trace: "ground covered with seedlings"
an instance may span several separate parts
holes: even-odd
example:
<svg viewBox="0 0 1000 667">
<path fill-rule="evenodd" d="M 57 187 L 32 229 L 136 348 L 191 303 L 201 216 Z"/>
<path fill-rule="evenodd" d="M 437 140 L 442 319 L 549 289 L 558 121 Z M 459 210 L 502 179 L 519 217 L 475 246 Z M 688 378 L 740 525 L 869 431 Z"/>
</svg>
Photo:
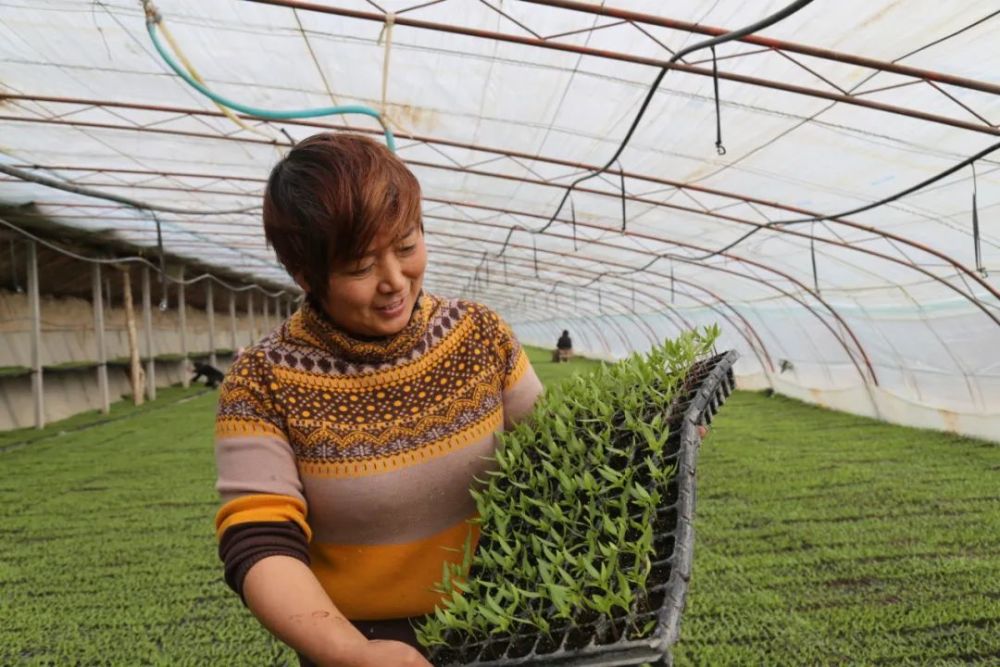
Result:
<svg viewBox="0 0 1000 667">
<path fill-rule="evenodd" d="M 1000 664 L 1000 493 L 1000 446 L 982 441 L 888 425 L 820 409 L 786 399 L 739 392 L 728 399 L 700 453 L 694 572 L 679 643 L 673 648 L 676 665 Z M 173 389 L 136 412 L 117 405 L 110 421 L 86 415 L 44 429 L 0 434 L 0 500 L 4 508 L 0 531 L 0 665 L 200 665 L 295 666 L 295 655 L 266 634 L 222 582 L 212 525 L 216 505 L 211 437 L 215 394 Z M 597 363 L 551 364 L 547 351 L 530 350 L 531 358 L 544 382 Z"/>
<path fill-rule="evenodd" d="M 904 428 L 814 407 L 781 397 L 739 392 L 730 398 L 700 450 L 694 568 L 680 640 L 673 650 L 676 665 L 967 665 L 1000 665 L 1000 445 L 932 431 Z"/>
</svg>

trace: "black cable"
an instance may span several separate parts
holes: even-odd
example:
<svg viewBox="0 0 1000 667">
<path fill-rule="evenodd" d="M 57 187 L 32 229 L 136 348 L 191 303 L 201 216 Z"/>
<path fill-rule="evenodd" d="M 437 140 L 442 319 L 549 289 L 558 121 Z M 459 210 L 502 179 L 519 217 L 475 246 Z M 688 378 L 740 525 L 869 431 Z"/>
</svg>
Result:
<svg viewBox="0 0 1000 667">
<path fill-rule="evenodd" d="M 760 231 L 773 227 L 823 221 L 846 217 L 874 209 L 896 201 L 943 179 L 986 156 L 1000 149 L 1000 141 L 943 171 L 917 184 L 875 202 L 844 211 L 832 214 L 792 219 L 773 221 L 760 226 L 720 249 L 698 257 L 685 257 L 685 259 L 699 261 L 713 257 L 723 253 L 734 247 Z"/>
<path fill-rule="evenodd" d="M 814 0 L 796 0 L 784 8 L 750 25 L 703 41 L 677 51 L 661 69 L 651 86 L 638 112 L 624 138 L 615 152 L 603 167 L 577 179 L 567 187 L 558 207 L 546 223 L 533 233 L 542 233 L 556 220 L 572 191 L 578 185 L 607 171 L 625 149 L 643 117 L 662 80 L 674 63 L 692 52 L 735 40 L 768 27 L 790 16 L 810 4 Z M 498 254 L 503 255 L 510 239 L 509 234 Z"/>
<path fill-rule="evenodd" d="M 722 141 L 721 117 L 719 87 L 719 83 L 716 54 L 715 48 L 712 46 L 712 70 L 716 119 L 717 136 L 715 145 L 717 150 L 718 155 L 723 156 L 727 153 Z"/>
<path fill-rule="evenodd" d="M 619 161 L 618 165 L 620 174 L 621 201 L 622 219 L 622 226 L 621 230 L 624 234 L 625 230 L 626 232 L 627 222 L 626 195 L 624 170 Z"/>
<path fill-rule="evenodd" d="M 661 259 L 674 257 L 687 261 L 702 261 L 719 255 L 733 248 L 760 231 L 778 226 L 832 220 L 868 211 L 893 202 L 941 180 L 961 169 L 1000 149 L 1000 143 L 992 145 L 946 170 L 904 190 L 872 203 L 834 214 L 774 221 L 761 225 L 720 249 L 700 256 L 691 257 L 662 253 L 639 268 L 622 272 L 603 272 L 586 284 L 589 285 L 606 275 L 628 275 L 645 270 Z M 556 219 L 571 191 L 580 183 L 606 171 L 624 149 L 635 130 L 660 82 L 672 63 L 696 49 L 713 48 L 717 44 L 736 39 L 791 15 L 805 6 L 810 2 L 796 2 L 755 24 L 694 45 L 675 54 L 662 69 L 652 86 L 625 138 L 612 158 L 601 168 L 573 182 L 567 189 L 554 215 L 537 231 L 517 225 L 511 226 L 502 247 L 497 256 L 503 255 L 514 232 L 518 229 L 529 232 L 533 235 L 544 232 Z M 717 149 L 721 143 L 721 121 L 717 106 Z M 972 25 L 981 23 L 1000 13 L 994 12 Z M 974 210 L 975 223 L 978 223 L 978 212 Z M 966 26 L 961 32 L 973 26 Z M 977 266 L 982 274 L 983 269 Z"/>
<path fill-rule="evenodd" d="M 575 207 L 574 202 L 572 198 L 570 198 L 571 214 L 571 223 L 573 240 L 574 252 L 578 251 L 577 236 L 577 228 L 575 212 Z"/>
<path fill-rule="evenodd" d="M 15 249 L 15 241 L 12 237 L 9 241 L 11 276 L 12 283 L 15 291 L 18 295 L 24 291 L 19 282 L 17 271 L 17 265 Z"/>
<path fill-rule="evenodd" d="M 818 295 L 820 291 L 818 284 L 818 274 L 815 249 L 815 229 L 814 226 L 810 237 L 810 247 L 812 270 L 814 281 L 814 290 Z"/>
<path fill-rule="evenodd" d="M 974 161 L 971 165 L 973 177 L 972 208 L 972 217 L 975 268 L 983 278 L 988 277 L 988 273 L 982 263 L 981 240 L 980 235 L 977 199 L 977 178 L 975 164 Z"/>
<path fill-rule="evenodd" d="M 661 253 L 640 267 L 621 272 L 603 272 L 586 284 L 589 285 L 601 277 L 609 275 L 621 276 L 643 271 L 659 260 L 676 258 L 683 261 L 694 262 L 703 261 L 724 253 L 761 231 L 779 226 L 819 222 L 845 217 L 868 211 L 896 201 L 943 179 L 986 156 L 1000 149 L 1000 141 L 943 171 L 919 183 L 878 201 L 848 210 L 832 214 L 774 221 L 758 226 L 722 248 L 699 256 L 676 255 L 671 253 Z"/>
<path fill-rule="evenodd" d="M 161 295 L 159 306 L 160 311 L 166 311 L 168 306 L 167 301 L 165 281 L 166 271 L 165 256 L 162 237 L 161 223 L 155 211 L 150 211 L 155 223 L 157 239 L 157 247 L 159 255 L 159 266 L 160 264 L 158 279 Z"/>
</svg>

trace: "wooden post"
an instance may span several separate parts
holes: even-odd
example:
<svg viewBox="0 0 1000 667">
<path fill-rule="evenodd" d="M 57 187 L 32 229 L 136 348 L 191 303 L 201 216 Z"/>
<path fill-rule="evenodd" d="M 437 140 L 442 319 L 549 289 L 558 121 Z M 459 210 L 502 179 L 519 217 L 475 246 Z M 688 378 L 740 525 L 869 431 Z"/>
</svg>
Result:
<svg viewBox="0 0 1000 667">
<path fill-rule="evenodd" d="M 179 319 L 180 351 L 182 358 L 182 367 L 181 371 L 182 375 L 182 387 L 186 389 L 190 386 L 190 382 L 188 366 L 188 350 L 187 331 L 186 308 L 186 287 L 183 281 L 184 277 L 183 268 L 182 268 L 179 275 L 181 282 L 178 283 L 178 311 Z"/>
<path fill-rule="evenodd" d="M 108 381 L 105 336 L 104 312 L 101 265 L 96 263 L 92 266 L 92 294 L 94 321 L 95 342 L 97 357 L 97 379 L 101 410 L 103 414 L 108 414 L 110 410 L 110 401 Z"/>
<path fill-rule="evenodd" d="M 229 294 L 230 335 L 231 348 L 234 360 L 238 348 L 236 306 L 236 293 L 230 289 Z"/>
<path fill-rule="evenodd" d="M 149 400 L 155 400 L 156 396 L 155 369 L 155 354 L 152 321 L 152 315 L 150 281 L 150 273 L 148 265 L 143 267 L 141 290 L 142 289 L 143 312 L 145 335 L 145 347 L 147 356 L 146 373 L 147 396 Z"/>
<path fill-rule="evenodd" d="M 143 404 L 144 400 L 143 379 L 144 374 L 142 370 L 138 346 L 137 334 L 130 275 L 130 270 L 126 266 L 123 270 L 123 301 L 125 309 L 130 358 L 129 375 L 134 405 L 138 406 Z"/>
<path fill-rule="evenodd" d="M 34 408 L 34 420 L 36 428 L 41 429 L 45 426 L 43 382 L 43 372 L 41 360 L 41 328 L 40 305 L 40 292 L 37 259 L 36 241 L 30 240 L 28 244 L 28 256 L 27 277 L 31 324 L 31 359 L 32 363 L 31 380 Z"/>
<path fill-rule="evenodd" d="M 269 334 L 271 329 L 270 316 L 270 299 L 265 293 L 262 297 L 263 304 L 262 305 L 264 324 L 264 335 Z"/>
<path fill-rule="evenodd" d="M 206 281 L 206 311 L 208 319 L 209 339 L 209 364 L 213 366 L 217 365 L 216 355 L 215 332 L 214 309 L 213 284 L 210 279 Z"/>
</svg>

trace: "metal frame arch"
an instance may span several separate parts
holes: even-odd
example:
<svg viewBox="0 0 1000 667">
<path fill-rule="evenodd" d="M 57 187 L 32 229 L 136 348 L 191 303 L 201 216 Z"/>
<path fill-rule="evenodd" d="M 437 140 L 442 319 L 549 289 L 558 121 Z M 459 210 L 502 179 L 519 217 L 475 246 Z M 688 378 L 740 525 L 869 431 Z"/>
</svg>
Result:
<svg viewBox="0 0 1000 667">
<path fill-rule="evenodd" d="M 436 253 L 440 252 L 449 255 L 461 257 L 473 257 L 476 253 L 463 253 L 462 251 L 447 247 L 429 243 L 428 247 L 432 249 Z M 653 343 L 657 342 L 656 332 L 655 332 L 647 326 L 646 337 Z M 552 264 L 548 262 L 544 262 L 545 266 L 555 271 L 561 271 L 565 272 L 566 268 Z M 434 233 L 439 236 L 445 236 L 455 238 L 464 238 L 471 240 L 466 237 L 461 237 L 455 234 L 439 232 Z M 541 280 L 541 279 L 525 273 L 517 273 L 516 276 L 527 278 L 531 280 Z M 633 313 L 627 308 L 618 314 L 629 316 Z M 529 293 L 536 295 L 542 294 L 540 290 L 525 290 Z M 616 301 L 620 304 L 624 303 L 624 297 L 616 297 Z M 678 326 L 675 322 L 674 324 L 679 331 L 683 331 L 684 327 Z M 523 260 L 519 260 L 518 265 L 524 265 Z"/>
<path fill-rule="evenodd" d="M 452 268 L 463 269 L 469 269 L 467 265 L 450 262 L 445 262 L 435 261 L 435 265 L 441 265 Z M 501 285 L 515 289 L 518 287 L 501 280 L 493 280 L 491 283 L 491 288 L 497 285 Z M 622 341 L 624 348 L 627 349 L 630 347 L 626 338 L 622 338 L 622 332 L 616 328 L 615 332 Z M 605 346 L 608 354 L 611 355 L 611 349 L 605 339 Z M 448 282 L 454 284 L 454 278 L 451 276 L 447 276 Z M 531 290 L 536 294 L 540 294 L 543 291 L 536 289 Z M 588 298 L 587 301 L 597 301 L 592 298 Z M 438 276 L 434 276 L 434 280 L 438 280 Z M 569 309 L 571 316 L 574 311 Z M 603 334 L 599 337 L 604 340 Z M 561 310 L 565 311 L 567 309 L 563 308 Z"/>
<path fill-rule="evenodd" d="M 836 310 L 810 288 L 793 277 L 769 266 L 728 253 L 723 255 L 742 263 L 754 266 L 781 277 L 797 286 L 800 290 L 816 299 L 831 314 L 850 336 L 868 369 L 873 383 L 878 385 L 877 375 L 865 350 L 853 332 Z M 792 298 L 805 307 L 819 319 L 833 333 L 831 326 L 809 306 L 787 291 L 770 282 L 762 282 L 759 277 L 740 273 L 716 265 L 679 258 L 673 258 L 677 261 L 746 278 L 758 284 L 762 284 Z M 631 251 L 641 255 L 657 255 L 649 251 L 627 248 L 601 241 L 591 240 L 592 244 L 605 246 L 619 250 Z M 507 225 L 483 221 L 443 218 L 449 221 L 505 229 Z M 845 342 L 837 336 L 849 357 L 858 369 L 863 381 L 867 382 L 865 375 L 848 349 Z M 702 247 L 680 242 L 671 242 L 676 245 L 702 251 Z M 548 236 L 571 239 L 569 235 L 546 232 Z M 665 276 L 646 267 L 643 272 L 653 275 Z M 633 236 L 658 240 L 654 237 L 634 232 Z M 577 224 L 599 229 L 603 228 L 578 222 Z M 602 257 L 602 263 L 612 263 Z"/>
<path fill-rule="evenodd" d="M 832 216 L 826 221 L 841 224 L 898 242 L 941 259 L 951 265 L 967 278 L 975 282 L 1000 300 L 1000 292 L 962 263 L 947 255 L 930 247 L 897 235 Z M 843 242 L 777 227 L 768 227 L 768 231 L 775 233 L 787 233 L 868 254 L 873 254 L 883 259 L 918 271 L 951 289 L 975 305 L 1000 326 L 1000 321 L 984 308 L 974 295 L 967 294 L 944 278 L 926 270 L 914 263 Z M 28 122 L 38 122 L 122 130 L 148 131 L 189 136 L 267 144 L 266 140 L 232 136 L 185 132 L 164 129 L 33 118 L 0 116 L 0 119 Z M 698 186 L 615 170 L 607 170 L 609 174 L 619 173 L 633 178 L 755 203 L 812 216 L 817 214 L 805 209 Z M 16 95 L 0 95 L 0 99 L 28 99 L 132 108 L 170 111 L 187 115 L 204 115 L 221 116 L 220 112 L 108 102 Z M 675 209 L 699 215 L 706 215 L 754 227 L 764 227 L 761 223 L 661 202 L 628 197 L 632 201 Z M 412 164 L 434 168 L 450 169 L 472 174 L 497 177 L 560 187 L 555 184 L 488 172 L 481 172 L 439 164 L 411 161 Z M 423 143 L 462 146 L 479 151 L 514 157 L 515 153 L 436 139 L 410 137 Z M 532 160 L 571 165 L 583 168 L 593 168 L 587 165 L 535 156 L 522 156 Z M 319 123 L 289 122 L 329 130 L 338 130 L 342 128 Z M 582 192 L 612 196 L 619 196 L 605 191 L 577 188 Z M 237 196 L 246 196 L 244 192 L 217 192 Z M 120 184 L 108 184 L 114 187 L 133 187 Z M 203 190 L 190 190 L 194 192 L 208 192 Z M 410 135 L 400 134 L 404 138 Z"/>
<path fill-rule="evenodd" d="M 676 281 L 703 291 L 731 310 L 742 322 L 756 340 L 756 346 L 744 330 L 725 313 L 718 309 L 712 304 L 684 290 L 677 292 L 712 310 L 725 319 L 745 341 L 760 363 L 762 368 L 774 372 L 773 363 L 762 340 L 752 325 L 730 304 L 724 299 L 707 289 L 687 280 L 675 278 Z M 652 311 L 665 316 L 678 331 L 695 328 L 693 323 L 688 321 L 670 304 L 641 287 L 627 286 L 655 303 Z M 649 330 L 647 337 L 652 345 L 660 342 L 661 338 L 642 317 L 640 313 L 629 308 L 622 315 L 634 314 L 637 320 Z M 545 260 L 545 266 L 553 266 L 564 272 L 588 277 L 594 273 L 582 267 L 567 267 L 559 265 L 552 265 Z M 434 252 L 443 252 L 464 257 L 471 256 L 451 249 L 434 246 Z M 570 254 L 547 249 L 538 249 L 543 253 L 571 258 Z M 520 258 L 504 258 L 520 266 L 529 265 L 530 261 Z M 669 311 L 682 318 L 685 326 L 681 327 L 668 316 Z M 435 232 L 435 234 L 458 238 L 467 238 L 448 233 Z M 531 279 L 531 274 L 517 273 L 516 276 Z M 621 302 L 625 297 L 615 297 Z M 760 358 L 763 351 L 764 358 Z"/>
</svg>

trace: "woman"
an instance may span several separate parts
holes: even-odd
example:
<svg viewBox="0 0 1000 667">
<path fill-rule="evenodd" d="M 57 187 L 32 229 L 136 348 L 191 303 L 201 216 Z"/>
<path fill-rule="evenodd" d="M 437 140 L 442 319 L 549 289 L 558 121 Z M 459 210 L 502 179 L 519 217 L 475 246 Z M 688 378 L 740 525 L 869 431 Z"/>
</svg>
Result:
<svg viewBox="0 0 1000 667">
<path fill-rule="evenodd" d="M 271 172 L 264 199 L 264 230 L 280 261 L 308 297 L 292 317 L 241 356 L 231 368 L 222 387 L 216 425 L 217 487 L 224 502 L 215 520 L 226 580 L 267 629 L 298 652 L 303 665 L 372 666 L 428 665 L 416 645 L 410 621 L 432 611 L 442 596 L 434 591 L 445 561 L 455 561 L 470 532 L 475 509 L 468 488 L 487 471 L 497 432 L 529 413 L 542 387 L 510 328 L 493 312 L 479 304 L 436 297 L 421 291 L 427 259 L 420 209 L 420 188 L 413 174 L 383 146 L 363 136 L 324 133 L 297 144 Z"/>
</svg>

